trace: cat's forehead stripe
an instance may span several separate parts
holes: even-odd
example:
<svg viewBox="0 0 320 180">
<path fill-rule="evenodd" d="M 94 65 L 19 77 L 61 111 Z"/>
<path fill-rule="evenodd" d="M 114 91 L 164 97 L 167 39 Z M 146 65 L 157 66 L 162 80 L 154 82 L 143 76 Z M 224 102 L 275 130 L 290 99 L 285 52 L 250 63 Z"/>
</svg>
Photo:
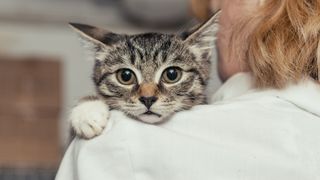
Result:
<svg viewBox="0 0 320 180">
<path fill-rule="evenodd" d="M 163 64 L 167 59 L 168 53 L 170 53 L 170 51 L 171 45 L 173 40 L 171 36 L 167 35 L 153 34 L 153 36 L 149 35 L 143 35 L 137 36 L 133 38 L 134 44 L 135 45 L 130 47 L 134 49 L 134 51 L 140 56 L 135 60 L 145 61 L 145 62 L 149 61 L 156 62 L 157 66 L 158 65 L 162 62 Z M 147 39 L 144 38 L 147 37 Z"/>
<path fill-rule="evenodd" d="M 130 56 L 130 60 L 131 64 L 135 64 L 136 58 L 134 50 L 135 49 L 131 42 L 128 40 L 126 42 L 127 48 L 128 46 Z"/>
</svg>

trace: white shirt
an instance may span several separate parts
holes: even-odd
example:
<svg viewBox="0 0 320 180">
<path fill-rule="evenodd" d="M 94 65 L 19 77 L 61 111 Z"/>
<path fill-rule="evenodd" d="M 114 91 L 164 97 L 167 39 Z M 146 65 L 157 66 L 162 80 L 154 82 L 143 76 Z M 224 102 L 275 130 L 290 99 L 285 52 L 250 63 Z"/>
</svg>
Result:
<svg viewBox="0 0 320 180">
<path fill-rule="evenodd" d="M 211 180 L 215 179 L 222 180 L 320 180 L 320 85 L 308 78 L 296 85 L 291 85 L 283 90 L 258 90 L 253 88 L 249 74 L 242 73 L 233 77 L 224 84 L 213 97 L 213 103 L 209 105 L 196 106 L 191 110 L 178 113 L 166 123 L 158 125 L 150 125 L 130 119 L 120 112 L 115 111 L 111 113 L 111 119 L 112 124 L 102 135 L 91 140 L 85 140 L 75 139 L 69 147 L 61 164 L 56 180 Z"/>
</svg>

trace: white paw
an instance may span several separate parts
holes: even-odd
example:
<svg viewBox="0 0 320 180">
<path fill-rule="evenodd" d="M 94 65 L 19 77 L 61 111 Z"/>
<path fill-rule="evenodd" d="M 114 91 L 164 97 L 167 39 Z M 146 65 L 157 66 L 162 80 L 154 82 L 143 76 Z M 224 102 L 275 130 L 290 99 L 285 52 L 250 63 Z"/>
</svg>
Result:
<svg viewBox="0 0 320 180">
<path fill-rule="evenodd" d="M 78 105 L 72 109 L 70 117 L 71 126 L 77 135 L 83 138 L 90 139 L 101 134 L 106 126 L 109 116 L 109 110 L 108 105 L 107 105 L 103 102 L 100 100 L 93 100 L 95 101 L 90 101 L 82 102 Z"/>
</svg>

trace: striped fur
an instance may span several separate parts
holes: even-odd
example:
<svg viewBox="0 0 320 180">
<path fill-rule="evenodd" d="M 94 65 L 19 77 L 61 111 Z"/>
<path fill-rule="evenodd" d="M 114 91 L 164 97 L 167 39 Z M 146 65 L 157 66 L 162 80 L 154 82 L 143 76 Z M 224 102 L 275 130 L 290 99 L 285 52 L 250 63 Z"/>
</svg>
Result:
<svg viewBox="0 0 320 180">
<path fill-rule="evenodd" d="M 105 101 L 111 109 L 121 110 L 130 116 L 146 122 L 149 117 L 145 114 L 148 110 L 139 100 L 143 87 L 154 88 L 147 90 L 157 97 L 157 101 L 153 104 L 149 110 L 156 114 L 157 118 L 151 122 L 158 122 L 166 119 L 176 112 L 189 109 L 196 105 L 203 104 L 206 102 L 205 91 L 210 72 L 210 61 L 211 55 L 215 42 L 215 35 L 218 28 L 217 21 L 217 16 L 215 16 L 201 26 L 181 35 L 175 35 L 156 33 L 149 33 L 134 35 L 121 35 L 109 32 L 105 30 L 87 25 L 75 24 L 70 24 L 76 29 L 87 44 L 89 44 L 95 55 L 95 63 L 93 75 L 93 79 L 99 97 Z M 162 81 L 163 71 L 167 68 L 172 66 L 182 68 L 182 77 L 179 82 L 172 84 L 167 84 Z M 129 69 L 134 72 L 137 80 L 135 84 L 131 85 L 124 85 L 120 83 L 116 77 L 116 72 L 123 68 Z"/>
</svg>

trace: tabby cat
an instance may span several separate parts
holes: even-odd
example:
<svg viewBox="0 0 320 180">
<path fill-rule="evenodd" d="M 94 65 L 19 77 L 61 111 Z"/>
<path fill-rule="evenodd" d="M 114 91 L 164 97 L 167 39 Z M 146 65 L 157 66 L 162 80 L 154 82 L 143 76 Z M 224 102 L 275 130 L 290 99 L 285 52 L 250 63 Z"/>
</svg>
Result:
<svg viewBox="0 0 320 180">
<path fill-rule="evenodd" d="M 171 34 L 149 33 L 134 35 L 128 35 L 116 34 L 103 29 L 87 25 L 71 23 L 70 25 L 80 34 L 80 36 L 92 51 L 95 57 L 95 62 L 93 74 L 93 80 L 96 88 L 97 96 L 86 97 L 82 99 L 76 107 L 72 109 L 70 120 L 73 128 L 77 135 L 86 138 L 91 138 L 98 135 L 102 132 L 108 121 L 109 109 L 113 109 L 122 111 L 130 117 L 148 123 L 158 123 L 168 119 L 175 113 L 183 110 L 187 110 L 196 105 L 202 104 L 206 103 L 205 91 L 210 72 L 210 60 L 215 42 L 216 33 L 218 29 L 218 12 L 205 23 L 187 32 L 180 34 Z"/>
</svg>

